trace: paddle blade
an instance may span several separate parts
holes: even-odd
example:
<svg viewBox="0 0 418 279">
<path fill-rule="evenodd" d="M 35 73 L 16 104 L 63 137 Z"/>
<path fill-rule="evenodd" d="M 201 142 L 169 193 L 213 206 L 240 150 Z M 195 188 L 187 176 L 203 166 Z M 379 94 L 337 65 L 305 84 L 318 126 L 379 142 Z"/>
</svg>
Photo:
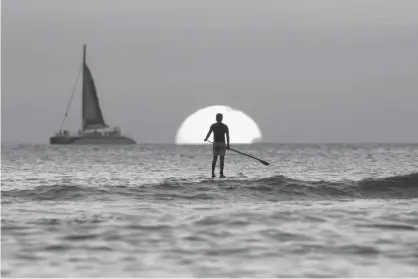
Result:
<svg viewBox="0 0 418 279">
<path fill-rule="evenodd" d="M 269 163 L 263 160 L 259 160 L 262 164 L 268 166 L 269 164 Z"/>
</svg>

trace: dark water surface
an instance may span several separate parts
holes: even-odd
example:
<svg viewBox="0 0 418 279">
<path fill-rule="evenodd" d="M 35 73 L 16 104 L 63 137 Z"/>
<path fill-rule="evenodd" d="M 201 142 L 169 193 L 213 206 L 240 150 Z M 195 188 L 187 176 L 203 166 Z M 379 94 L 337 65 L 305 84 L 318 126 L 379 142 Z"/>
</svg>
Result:
<svg viewBox="0 0 418 279">
<path fill-rule="evenodd" d="M 144 145 L 124 147 L 118 146 L 2 146 L 2 175 L 1 198 L 2 212 L 1 275 L 9 277 L 270 277 L 278 276 L 327 277 L 418 277 L 418 145 L 397 144 L 387 145 L 348 145 L 336 144 L 314 145 L 288 145 L 256 144 L 249 146 L 233 146 L 239 150 L 257 156 L 271 163 L 267 168 L 256 161 L 231 152 L 227 154 L 225 172 L 227 179 L 210 179 L 211 149 L 207 146 Z"/>
</svg>

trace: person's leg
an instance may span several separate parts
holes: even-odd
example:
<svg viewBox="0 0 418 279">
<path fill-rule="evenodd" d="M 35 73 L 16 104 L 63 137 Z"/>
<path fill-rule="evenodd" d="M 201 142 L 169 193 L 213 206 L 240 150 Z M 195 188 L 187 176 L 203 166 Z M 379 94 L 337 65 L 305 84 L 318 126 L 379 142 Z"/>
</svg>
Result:
<svg viewBox="0 0 418 279">
<path fill-rule="evenodd" d="M 214 142 L 213 147 L 213 153 L 212 170 L 212 178 L 216 177 L 215 176 L 215 171 L 217 160 L 218 152 L 216 144 Z"/>
<path fill-rule="evenodd" d="M 220 177 L 224 177 L 223 170 L 224 172 L 224 156 L 220 156 Z"/>
<path fill-rule="evenodd" d="M 224 161 L 226 150 L 226 144 L 224 143 L 220 148 L 219 154 L 220 158 L 220 177 L 225 177 L 224 174 Z"/>
<path fill-rule="evenodd" d="M 215 155 L 213 156 L 212 167 L 212 178 L 216 177 L 215 176 L 215 169 L 217 161 L 217 156 Z"/>
</svg>

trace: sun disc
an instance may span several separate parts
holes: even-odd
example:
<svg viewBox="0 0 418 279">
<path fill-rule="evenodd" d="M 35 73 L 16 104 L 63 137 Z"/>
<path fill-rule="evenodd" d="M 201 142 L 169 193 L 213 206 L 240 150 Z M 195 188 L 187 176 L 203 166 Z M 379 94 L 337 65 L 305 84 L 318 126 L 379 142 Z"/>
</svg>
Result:
<svg viewBox="0 0 418 279">
<path fill-rule="evenodd" d="M 216 122 L 215 117 L 217 113 L 223 113 L 223 123 L 229 126 L 231 144 L 236 143 L 249 144 L 261 140 L 262 134 L 255 121 L 242 111 L 236 110 L 226 106 L 210 106 L 199 110 L 187 117 L 185 121 L 179 127 L 175 140 L 176 144 L 200 144 L 204 142 L 204 139 L 209 129 L 210 125 Z M 211 139 L 213 136 L 212 132 Z"/>
</svg>

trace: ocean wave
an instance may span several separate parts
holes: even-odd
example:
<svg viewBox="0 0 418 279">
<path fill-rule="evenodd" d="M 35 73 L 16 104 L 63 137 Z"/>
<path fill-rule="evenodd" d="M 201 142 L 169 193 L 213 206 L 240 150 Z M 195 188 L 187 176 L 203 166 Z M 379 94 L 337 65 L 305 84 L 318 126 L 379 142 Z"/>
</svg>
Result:
<svg viewBox="0 0 418 279">
<path fill-rule="evenodd" d="M 357 181 L 340 181 L 336 182 L 324 181 L 304 181 L 281 176 L 276 176 L 258 179 L 247 179 L 243 178 L 233 179 L 209 179 L 201 178 L 193 180 L 183 179 L 167 179 L 161 183 L 132 186 L 111 186 L 107 185 L 99 186 L 77 185 L 58 185 L 38 186 L 32 189 L 1 190 L 2 203 L 6 203 L 13 199 L 48 200 L 52 201 L 61 200 L 81 200 L 89 198 L 96 199 L 113 199 L 117 196 L 124 196 L 137 199 L 171 200 L 176 199 L 201 200 L 212 200 L 227 199 L 238 194 L 244 198 L 275 200 L 318 199 L 357 198 L 403 199 L 418 198 L 418 172 L 409 174 L 384 178 L 369 178 Z"/>
</svg>

